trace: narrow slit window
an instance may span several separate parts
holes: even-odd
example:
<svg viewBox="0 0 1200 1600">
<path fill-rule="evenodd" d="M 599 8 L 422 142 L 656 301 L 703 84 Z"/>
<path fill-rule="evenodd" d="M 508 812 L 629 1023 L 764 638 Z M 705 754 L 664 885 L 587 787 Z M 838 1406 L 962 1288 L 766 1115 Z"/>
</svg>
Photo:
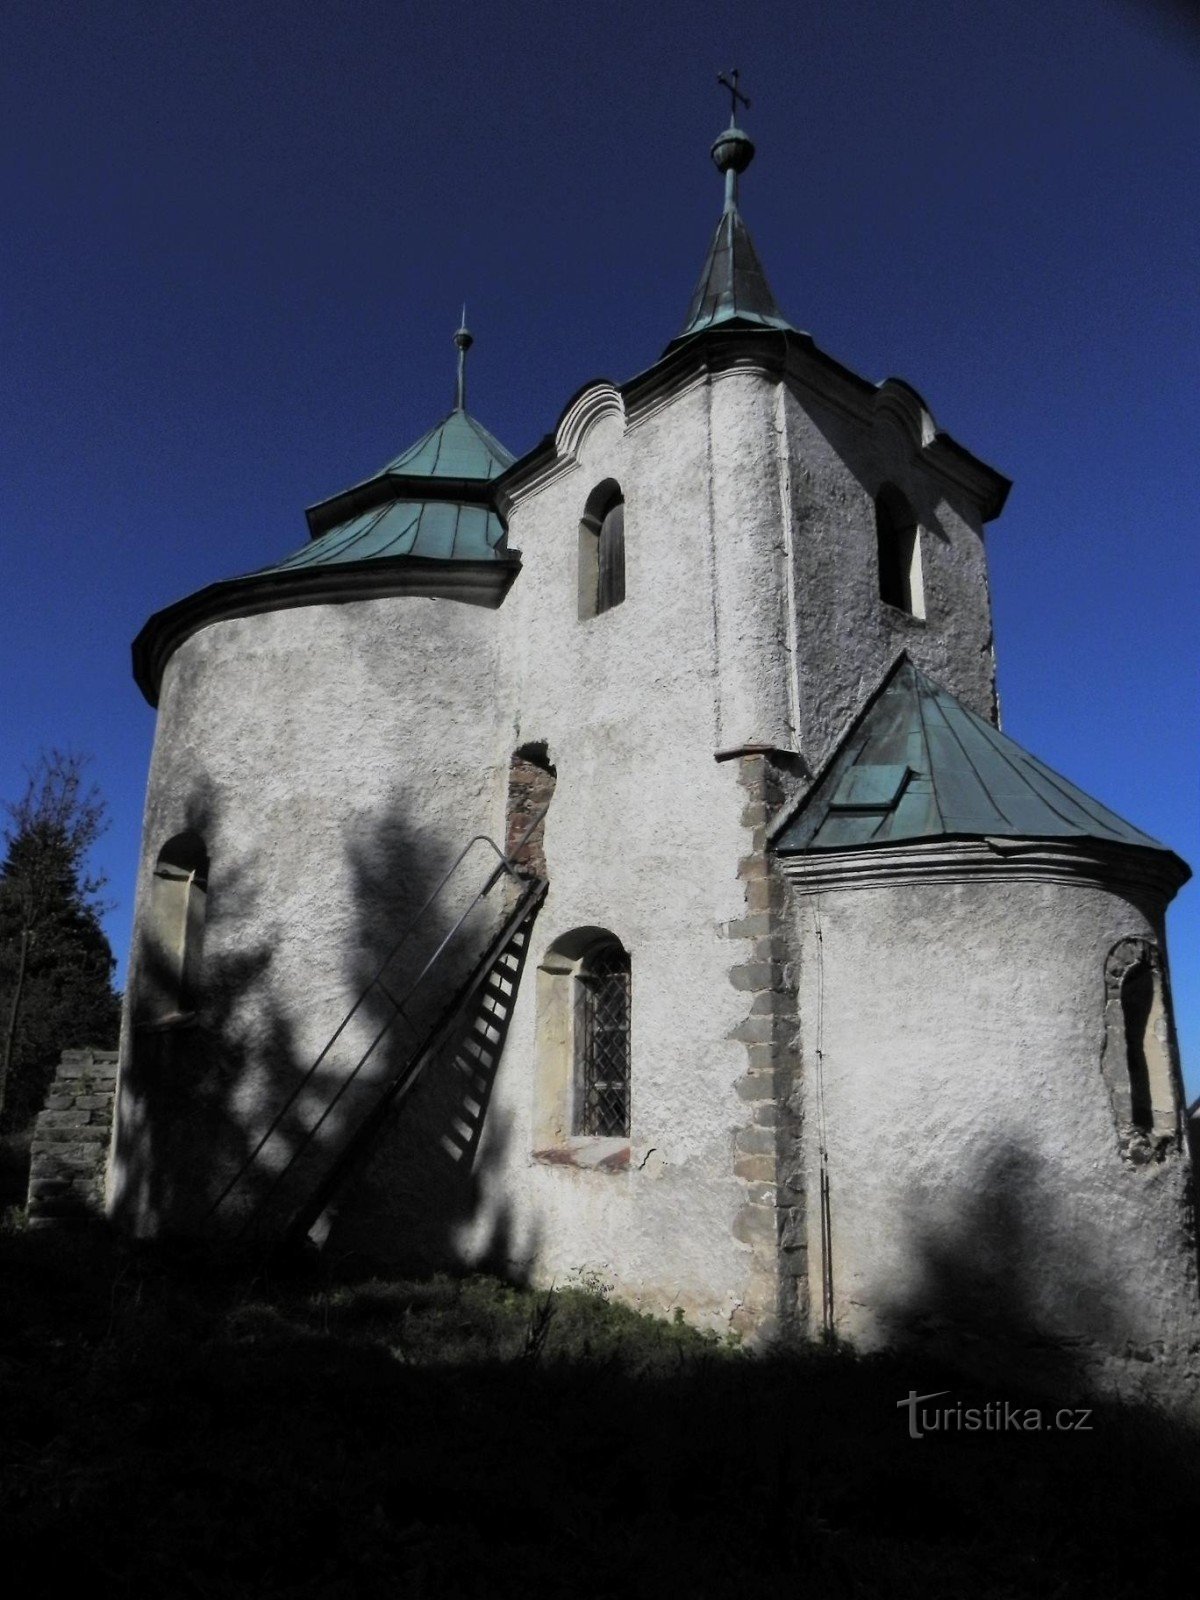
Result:
<svg viewBox="0 0 1200 1600">
<path fill-rule="evenodd" d="M 1154 1112 L 1150 1070 L 1146 1047 L 1149 1034 L 1154 998 L 1153 975 L 1148 963 L 1140 962 L 1126 974 L 1121 986 L 1121 1006 L 1124 1028 L 1130 1099 L 1131 1120 L 1134 1127 L 1144 1133 L 1151 1134 L 1154 1124 Z"/>
<path fill-rule="evenodd" d="M 917 618 L 925 615 L 919 527 L 915 515 L 904 496 L 891 485 L 885 485 L 876 497 L 875 504 L 879 594 L 884 603 Z"/>
<path fill-rule="evenodd" d="M 596 617 L 623 603 L 626 597 L 625 554 L 625 506 L 620 486 L 611 478 L 597 486 L 588 499 L 579 529 L 578 560 L 578 615 L 581 621 Z"/>
<path fill-rule="evenodd" d="M 159 853 L 151 883 L 143 953 L 143 1000 L 140 1008 L 144 1021 L 160 1021 L 184 1016 L 195 1010 L 200 984 L 200 967 L 206 916 L 209 861 L 203 841 L 196 833 L 183 833 L 168 840 Z"/>
<path fill-rule="evenodd" d="M 598 575 L 596 613 L 600 614 L 622 603 L 625 598 L 624 503 L 620 500 L 607 511 L 601 523 L 598 536 Z"/>
<path fill-rule="evenodd" d="M 1121 940 L 1110 952 L 1105 965 L 1105 1036 L 1101 1064 L 1110 1095 L 1122 1154 L 1134 1164 L 1160 1159 L 1177 1144 L 1183 1098 L 1168 994 L 1161 956 L 1153 942 L 1139 937 Z"/>
</svg>

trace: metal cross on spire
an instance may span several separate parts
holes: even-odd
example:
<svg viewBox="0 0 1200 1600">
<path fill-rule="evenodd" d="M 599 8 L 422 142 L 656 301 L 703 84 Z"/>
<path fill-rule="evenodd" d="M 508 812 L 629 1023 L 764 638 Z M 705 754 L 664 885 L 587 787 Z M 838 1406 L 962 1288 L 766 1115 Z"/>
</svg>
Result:
<svg viewBox="0 0 1200 1600">
<path fill-rule="evenodd" d="M 718 84 L 729 90 L 731 97 L 731 119 L 730 126 L 734 128 L 737 124 L 737 108 L 739 101 L 748 109 L 751 103 L 748 97 L 741 92 L 738 86 L 739 70 L 735 67 L 727 74 L 719 73 L 717 77 Z"/>
</svg>

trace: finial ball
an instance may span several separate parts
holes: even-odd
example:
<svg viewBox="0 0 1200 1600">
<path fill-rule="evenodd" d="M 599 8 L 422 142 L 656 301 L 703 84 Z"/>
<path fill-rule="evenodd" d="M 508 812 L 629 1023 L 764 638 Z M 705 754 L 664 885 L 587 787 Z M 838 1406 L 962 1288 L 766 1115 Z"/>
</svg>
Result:
<svg viewBox="0 0 1200 1600">
<path fill-rule="evenodd" d="M 739 174 L 747 168 L 754 157 L 755 145 L 741 129 L 732 126 L 722 132 L 712 146 L 711 156 L 719 171 L 725 173 L 731 170 Z"/>
<path fill-rule="evenodd" d="M 474 341 L 473 336 L 464 324 L 454 333 L 454 342 L 458 349 L 464 352 L 470 348 Z"/>
</svg>

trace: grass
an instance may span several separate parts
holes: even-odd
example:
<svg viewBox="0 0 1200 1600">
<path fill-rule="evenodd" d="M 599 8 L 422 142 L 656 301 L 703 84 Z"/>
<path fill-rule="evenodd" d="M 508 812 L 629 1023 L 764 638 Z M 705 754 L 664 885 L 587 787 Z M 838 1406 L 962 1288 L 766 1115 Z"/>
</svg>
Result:
<svg viewBox="0 0 1200 1600">
<path fill-rule="evenodd" d="M 278 1272 L 129 1248 L 104 1234 L 10 1231 L 0 1236 L 0 1395 L 4 1420 L 1 1548 L 8 1591 L 150 1598 L 341 1596 L 736 1596 L 768 1585 L 786 1596 L 1121 1600 L 1190 1573 L 1185 1545 L 1200 1505 L 1200 1468 L 1192 1436 L 1159 1415 L 1101 1406 L 1090 1435 L 946 1435 L 911 1441 L 897 1399 L 949 1386 L 965 1403 L 987 1398 L 953 1373 L 821 1347 L 757 1358 L 681 1324 L 644 1317 L 582 1286 L 542 1293 L 475 1276 L 417 1281 Z"/>
</svg>

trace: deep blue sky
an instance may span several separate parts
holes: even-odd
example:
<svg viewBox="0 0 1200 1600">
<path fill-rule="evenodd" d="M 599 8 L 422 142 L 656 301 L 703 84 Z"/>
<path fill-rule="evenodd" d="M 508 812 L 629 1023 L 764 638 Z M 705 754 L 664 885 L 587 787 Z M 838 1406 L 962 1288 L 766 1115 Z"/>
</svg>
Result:
<svg viewBox="0 0 1200 1600">
<path fill-rule="evenodd" d="M 473 330 L 471 409 L 517 453 L 551 430 L 566 399 L 590 377 L 624 379 L 648 365 L 679 327 L 721 202 L 707 149 L 728 114 L 714 74 L 737 62 L 754 105 L 744 121 L 760 152 L 743 185 L 743 206 L 782 308 L 827 351 L 870 378 L 906 377 L 953 436 L 1016 480 L 990 544 L 1004 727 L 1045 760 L 1200 867 L 1196 773 L 1200 346 L 1200 43 L 1171 14 L 1120 0 L 784 4 L 351 4 L 6 0 L 0 20 L 0 246 L 5 300 L 0 334 L 0 532 L 5 603 L 0 796 L 14 797 L 41 746 L 90 750 L 114 823 L 98 854 L 111 879 L 113 943 L 124 958 L 153 717 L 130 681 L 128 645 L 149 613 L 214 579 L 263 565 L 305 542 L 304 506 L 365 476 L 440 417 L 452 400 L 452 330 L 465 297 Z M 1177 1008 L 1191 1093 L 1200 1091 L 1200 887 L 1188 886 L 1169 917 Z"/>
</svg>

